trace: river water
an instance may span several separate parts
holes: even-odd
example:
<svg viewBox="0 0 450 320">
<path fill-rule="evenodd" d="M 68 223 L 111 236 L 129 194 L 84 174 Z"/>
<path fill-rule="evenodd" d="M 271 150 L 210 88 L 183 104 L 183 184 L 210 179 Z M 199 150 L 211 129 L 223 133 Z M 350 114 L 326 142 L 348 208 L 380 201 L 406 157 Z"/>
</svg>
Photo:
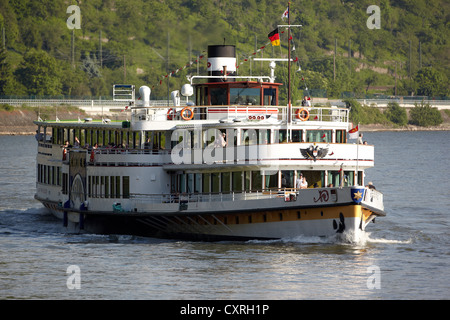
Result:
<svg viewBox="0 0 450 320">
<path fill-rule="evenodd" d="M 120 235 L 74 234 L 67 233 L 62 224 L 33 199 L 35 186 L 35 163 L 36 141 L 32 136 L 0 136 L 0 299 L 158 299 L 227 300 L 368 299 L 373 300 L 388 299 L 450 299 L 450 248 L 449 225 L 450 197 L 450 131 L 435 132 L 367 132 L 363 138 L 375 146 L 375 167 L 366 172 L 367 177 L 384 195 L 387 216 L 370 225 L 357 243 L 346 243 L 333 238 L 300 237 L 275 241 L 221 242 L 210 243 L 167 240 Z"/>
</svg>

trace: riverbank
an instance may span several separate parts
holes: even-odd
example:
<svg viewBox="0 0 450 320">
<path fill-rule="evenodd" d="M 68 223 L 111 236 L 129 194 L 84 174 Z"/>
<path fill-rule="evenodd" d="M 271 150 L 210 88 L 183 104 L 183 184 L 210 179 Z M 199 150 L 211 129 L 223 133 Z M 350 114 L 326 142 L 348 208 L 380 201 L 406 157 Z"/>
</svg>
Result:
<svg viewBox="0 0 450 320">
<path fill-rule="evenodd" d="M 15 108 L 14 110 L 0 110 L 0 135 L 35 135 L 36 127 L 33 123 L 38 117 L 36 110 L 31 110 L 19 108 Z M 364 125 L 360 125 L 360 132 L 390 131 L 450 131 L 450 117 L 445 112 L 441 112 L 443 117 L 444 122 L 440 126 L 424 127 L 410 125 L 399 127 L 392 125 L 372 124 Z M 83 120 L 86 115 L 78 111 L 64 110 L 60 110 L 57 115 L 60 120 L 67 119 L 75 119 L 79 118 Z M 46 118 L 55 118 L 56 115 L 46 115 Z"/>
</svg>

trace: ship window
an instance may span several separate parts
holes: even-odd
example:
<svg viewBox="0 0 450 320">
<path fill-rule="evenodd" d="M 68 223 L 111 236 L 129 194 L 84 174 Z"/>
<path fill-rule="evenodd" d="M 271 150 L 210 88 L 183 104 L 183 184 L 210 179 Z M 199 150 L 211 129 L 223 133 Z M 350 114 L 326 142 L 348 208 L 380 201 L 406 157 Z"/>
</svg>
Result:
<svg viewBox="0 0 450 320">
<path fill-rule="evenodd" d="M 275 105 L 277 104 L 276 97 L 276 89 L 264 89 L 264 95 L 263 104 L 266 105 Z"/>
<path fill-rule="evenodd" d="M 281 177 L 281 188 L 293 188 L 294 186 L 294 171 L 290 171 L 284 170 L 286 171 L 281 171 L 282 176 Z"/>
<path fill-rule="evenodd" d="M 212 191 L 213 193 L 217 193 L 220 192 L 219 187 L 219 177 L 220 173 L 213 173 L 211 174 L 212 186 Z"/>
<path fill-rule="evenodd" d="M 352 186 L 354 183 L 354 172 L 352 171 L 344 171 L 343 175 L 341 176 L 339 171 L 328 171 L 328 180 L 329 186 L 331 183 L 335 187 L 336 187 L 340 186 L 342 181 L 342 186 Z"/>
<path fill-rule="evenodd" d="M 211 105 L 226 105 L 228 104 L 227 97 L 227 89 L 225 88 L 210 88 Z"/>
<path fill-rule="evenodd" d="M 292 130 L 292 142 L 302 142 L 302 130 Z"/>
<path fill-rule="evenodd" d="M 261 144 L 269 144 L 270 142 L 271 131 L 266 129 L 259 129 L 258 132 L 258 143 Z"/>
<path fill-rule="evenodd" d="M 194 175 L 193 173 L 189 173 L 185 176 L 187 176 L 187 192 L 189 193 L 193 193 L 194 191 Z"/>
<path fill-rule="evenodd" d="M 230 91 L 230 104 L 243 105 L 259 105 L 261 104 L 260 93 L 261 92 L 259 88 L 231 88 Z"/>
<path fill-rule="evenodd" d="M 241 145 L 254 145 L 258 144 L 258 133 L 257 129 L 243 129 L 242 132 L 241 136 L 242 138 Z"/>
<path fill-rule="evenodd" d="M 346 134 L 345 130 L 336 130 L 336 143 L 346 143 Z"/>
<path fill-rule="evenodd" d="M 230 191 L 230 172 L 224 172 L 223 174 L 222 172 L 222 177 L 221 182 L 222 186 L 221 187 L 221 191 L 224 193 L 229 193 Z"/>
<path fill-rule="evenodd" d="M 105 177 L 105 198 L 109 198 L 110 192 L 110 181 L 109 177 Z"/>
<path fill-rule="evenodd" d="M 210 173 L 204 173 L 202 176 L 202 184 L 203 192 L 205 193 L 209 193 L 210 191 Z"/>
<path fill-rule="evenodd" d="M 232 175 L 232 190 L 236 192 L 242 192 L 242 172 L 233 172 Z"/>
<path fill-rule="evenodd" d="M 265 189 L 274 188 L 278 188 L 278 176 L 277 172 L 266 171 L 264 174 L 265 174 L 264 179 L 264 184 L 263 188 Z"/>
<path fill-rule="evenodd" d="M 181 193 L 185 193 L 186 191 L 186 176 L 185 174 L 181 174 L 180 176 L 179 174 L 180 180 L 180 191 Z"/>
<path fill-rule="evenodd" d="M 250 191 L 251 185 L 251 172 L 249 171 L 245 171 L 244 174 L 244 190 L 246 191 Z"/>
<path fill-rule="evenodd" d="M 332 142 L 331 137 L 332 139 L 332 130 L 307 130 L 306 135 L 306 142 Z"/>
<path fill-rule="evenodd" d="M 262 180 L 261 171 L 257 170 L 259 171 L 252 171 L 252 190 L 261 190 L 262 188 Z"/>
<path fill-rule="evenodd" d="M 116 176 L 115 178 L 116 188 L 116 194 L 115 198 L 120 198 L 121 190 L 120 180 L 120 176 Z"/>
<path fill-rule="evenodd" d="M 201 192 L 202 179 L 202 175 L 200 174 L 195 174 L 194 183 L 194 192 Z"/>
<path fill-rule="evenodd" d="M 63 173 L 62 176 L 62 194 L 68 194 L 68 175 L 67 173 Z"/>
<path fill-rule="evenodd" d="M 129 198 L 130 194 L 130 181 L 129 176 L 124 176 L 122 177 L 123 191 L 123 198 Z"/>
<path fill-rule="evenodd" d="M 275 131 L 275 142 L 278 143 L 287 142 L 287 131 L 286 129 L 283 129 Z"/>
</svg>

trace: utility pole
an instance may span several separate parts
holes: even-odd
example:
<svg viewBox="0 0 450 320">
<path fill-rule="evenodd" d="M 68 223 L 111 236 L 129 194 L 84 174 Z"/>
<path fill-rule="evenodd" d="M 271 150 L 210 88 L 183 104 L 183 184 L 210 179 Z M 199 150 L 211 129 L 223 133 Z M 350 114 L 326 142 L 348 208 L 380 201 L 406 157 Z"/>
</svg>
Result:
<svg viewBox="0 0 450 320">
<path fill-rule="evenodd" d="M 422 67 L 422 53 L 421 46 L 421 42 L 419 42 L 419 69 L 423 68 Z"/>
<path fill-rule="evenodd" d="M 170 99 L 170 84 L 169 58 L 170 37 L 170 34 L 168 30 L 167 32 L 167 52 L 166 67 L 167 73 L 169 76 L 167 76 L 167 104 L 169 107 Z"/>
<path fill-rule="evenodd" d="M 349 40 L 348 49 L 348 63 L 349 71 L 351 74 L 351 40 Z"/>
<path fill-rule="evenodd" d="M 336 58 L 337 42 L 337 38 L 335 38 L 334 56 L 333 63 L 333 78 L 335 82 L 336 79 Z"/>
<path fill-rule="evenodd" d="M 395 90 L 394 95 L 397 96 L 397 61 L 395 61 Z"/>
<path fill-rule="evenodd" d="M 412 63 L 411 65 L 412 55 L 412 42 L 410 39 L 409 44 L 409 78 L 411 78 L 412 74 L 412 68 L 411 70 Z"/>
<path fill-rule="evenodd" d="M 75 36 L 74 35 L 74 30 L 76 29 L 72 29 L 72 33 L 71 46 L 71 55 L 72 67 L 75 68 L 75 58 L 74 56 L 75 52 L 74 54 L 75 49 L 74 48 L 74 40 Z"/>
<path fill-rule="evenodd" d="M 102 32 L 100 29 L 99 34 L 99 56 L 100 66 L 102 69 Z"/>
<path fill-rule="evenodd" d="M 124 77 L 124 84 L 126 84 L 126 58 L 125 53 L 123 57 L 123 61 Z"/>
</svg>

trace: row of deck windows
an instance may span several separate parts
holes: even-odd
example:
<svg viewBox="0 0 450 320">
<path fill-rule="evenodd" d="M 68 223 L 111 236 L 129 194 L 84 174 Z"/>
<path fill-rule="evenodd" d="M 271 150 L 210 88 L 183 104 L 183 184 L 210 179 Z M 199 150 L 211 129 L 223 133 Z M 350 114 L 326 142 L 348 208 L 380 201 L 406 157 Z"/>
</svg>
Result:
<svg viewBox="0 0 450 320">
<path fill-rule="evenodd" d="M 301 172 L 306 179 L 309 187 L 326 187 L 347 186 L 354 185 L 355 179 L 355 171 L 346 171 L 342 174 L 338 171 L 309 171 L 287 170 L 278 171 L 271 174 L 263 174 L 259 171 L 216 172 L 218 173 L 180 173 L 171 175 L 171 192 L 185 193 L 218 193 L 237 192 L 276 189 L 283 188 L 296 188 L 295 183 Z M 361 170 L 358 176 L 359 184 L 363 185 L 363 173 Z"/>
<path fill-rule="evenodd" d="M 149 148 L 159 150 L 172 148 L 181 141 L 188 141 L 192 147 L 200 146 L 205 147 L 214 141 L 218 133 L 226 133 L 228 145 L 249 145 L 275 143 L 283 143 L 287 141 L 289 132 L 285 129 L 276 130 L 258 129 L 209 129 L 201 131 L 201 138 L 199 133 L 193 130 L 178 130 L 173 134 L 169 131 L 148 131 L 140 132 L 125 130 L 109 130 L 74 128 L 62 128 L 54 127 L 52 130 L 52 143 L 62 145 L 68 140 L 71 146 L 77 145 L 76 139 L 78 139 L 80 147 L 97 145 L 102 146 L 113 145 L 133 149 L 140 149 Z M 293 129 L 289 131 L 292 142 L 302 142 L 347 143 L 346 130 L 311 130 Z"/>
<path fill-rule="evenodd" d="M 88 176 L 88 197 L 93 198 L 121 198 L 126 199 L 130 197 L 130 180 L 129 176 Z"/>
<path fill-rule="evenodd" d="M 49 166 L 41 164 L 37 164 L 37 180 L 39 183 L 51 185 L 61 186 L 61 167 L 57 166 Z"/>
</svg>

